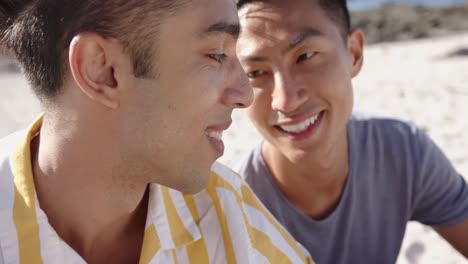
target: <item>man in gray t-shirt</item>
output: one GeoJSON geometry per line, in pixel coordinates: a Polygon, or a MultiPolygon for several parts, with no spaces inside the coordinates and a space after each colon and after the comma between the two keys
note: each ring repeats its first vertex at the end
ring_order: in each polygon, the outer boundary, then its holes
{"type": "Polygon", "coordinates": [[[453,226],[466,220],[468,216],[468,187],[463,178],[457,173],[437,146],[429,139],[425,133],[408,124],[396,120],[377,118],[368,118],[354,115],[348,124],[349,152],[349,172],[340,201],[332,212],[325,218],[317,220],[309,217],[294,207],[283,194],[265,164],[262,154],[262,143],[253,149],[248,155],[234,165],[235,169],[244,177],[262,201],[276,217],[302,245],[308,249],[317,263],[395,263],[404,235],[407,221],[413,220],[438,228],[453,226]]]}
{"type": "Polygon", "coordinates": [[[307,248],[317,263],[392,263],[396,261],[408,221],[414,220],[431,226],[460,252],[468,257],[468,184],[454,169],[445,156],[425,134],[410,124],[395,120],[351,115],[353,104],[352,78],[359,74],[363,63],[364,38],[362,32],[350,29],[348,12],[345,0],[239,0],[238,8],[242,31],[237,48],[239,59],[250,80],[255,96],[252,106],[247,110],[250,118],[265,140],[234,167],[248,182],[262,201],[299,242],[307,248]]]}

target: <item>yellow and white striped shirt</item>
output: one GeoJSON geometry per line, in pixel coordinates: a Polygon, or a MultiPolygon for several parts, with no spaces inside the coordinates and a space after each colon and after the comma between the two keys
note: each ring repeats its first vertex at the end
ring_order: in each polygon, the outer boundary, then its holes
{"type": "MultiPolygon", "coordinates": [[[[145,235],[140,259],[140,263],[217,263],[313,263],[308,254],[271,215],[259,201],[248,186],[234,172],[219,164],[214,164],[212,168],[212,176],[207,188],[196,195],[185,195],[177,191],[155,184],[151,184],[145,235]]],[[[42,120],[37,120],[28,131],[16,133],[0,141],[0,264],[21,263],[29,264],[40,263],[85,263],[83,259],[59,237],[48,221],[46,216],[39,206],[35,191],[31,164],[30,141],[40,128],[42,120]]]]}

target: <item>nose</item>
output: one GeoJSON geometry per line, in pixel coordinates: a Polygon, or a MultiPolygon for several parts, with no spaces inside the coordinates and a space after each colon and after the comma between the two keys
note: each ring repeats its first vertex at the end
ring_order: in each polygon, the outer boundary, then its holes
{"type": "Polygon", "coordinates": [[[253,101],[253,90],[247,77],[239,61],[236,58],[231,65],[229,72],[225,73],[228,75],[227,77],[230,81],[227,87],[224,91],[222,98],[223,103],[228,106],[232,108],[245,108],[251,105],[253,101]]]}
{"type": "Polygon", "coordinates": [[[272,96],[271,106],[273,110],[278,111],[285,113],[292,112],[299,108],[303,103],[307,101],[307,97],[305,91],[299,82],[295,82],[288,73],[281,72],[277,72],[274,77],[274,87],[273,91],[272,96]]]}

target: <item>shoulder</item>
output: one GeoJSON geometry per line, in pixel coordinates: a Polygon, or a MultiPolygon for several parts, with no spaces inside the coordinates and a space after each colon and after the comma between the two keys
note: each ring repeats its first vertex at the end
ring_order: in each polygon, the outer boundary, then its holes
{"type": "Polygon", "coordinates": [[[348,125],[348,134],[352,156],[353,163],[356,168],[374,169],[378,170],[378,174],[374,173],[368,175],[381,179],[392,180],[393,183],[406,183],[418,175],[421,167],[425,160],[438,160],[440,156],[436,153],[437,147],[424,130],[420,129],[413,123],[406,121],[384,116],[358,115],[353,115],[348,125]]]}
{"type": "Polygon", "coordinates": [[[353,112],[349,123],[352,128],[364,130],[365,129],[371,129],[378,132],[383,133],[412,134],[416,134],[418,130],[416,125],[409,121],[399,119],[392,117],[381,115],[372,114],[360,112],[353,112]]]}
{"type": "MultiPolygon", "coordinates": [[[[233,194],[237,198],[236,201],[239,205],[247,218],[248,222],[254,223],[258,222],[269,221],[276,223],[276,222],[268,211],[260,201],[252,190],[240,176],[222,164],[216,163],[213,167],[213,177],[208,188],[225,189],[230,193],[229,195],[233,194]]],[[[224,199],[225,197],[220,196],[219,199],[224,199]]]]}
{"type": "MultiPolygon", "coordinates": [[[[253,247],[258,249],[260,255],[268,255],[271,251],[292,263],[311,263],[308,252],[297,243],[290,234],[286,231],[257,198],[255,194],[240,176],[227,167],[219,163],[215,163],[212,168],[213,175],[209,189],[216,188],[218,191],[218,196],[225,208],[231,210],[224,210],[228,223],[239,217],[239,211],[243,216],[243,222],[250,239],[247,243],[252,243],[253,247]],[[262,244],[262,249],[258,248],[259,244],[262,244]],[[236,197],[235,202],[232,198],[236,197]],[[233,206],[234,202],[237,205],[233,206]]],[[[214,190],[208,190],[209,192],[214,190]]]]}
{"type": "Polygon", "coordinates": [[[400,161],[403,159],[411,163],[417,164],[421,162],[422,157],[427,157],[435,151],[440,152],[439,148],[429,136],[423,128],[420,128],[412,122],[391,117],[367,114],[363,114],[358,112],[353,114],[348,124],[349,139],[351,138],[356,150],[363,151],[367,151],[373,155],[380,153],[382,157],[386,157],[386,161],[394,159],[400,161]]]}
{"type": "Polygon", "coordinates": [[[381,146],[404,147],[417,147],[421,142],[426,140],[426,135],[424,131],[411,122],[391,117],[359,113],[353,113],[353,114],[348,124],[348,130],[351,138],[355,141],[360,141],[360,143],[375,147],[381,146]]]}

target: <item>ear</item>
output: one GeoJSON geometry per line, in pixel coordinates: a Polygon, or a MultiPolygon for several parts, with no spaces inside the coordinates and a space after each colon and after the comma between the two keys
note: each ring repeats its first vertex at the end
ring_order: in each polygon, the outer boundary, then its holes
{"type": "Polygon", "coordinates": [[[69,50],[69,61],[71,72],[76,84],[81,90],[85,94],[91,99],[109,108],[114,109],[118,108],[120,99],[119,96],[120,89],[118,79],[116,78],[115,69],[118,65],[119,61],[118,57],[120,45],[116,45],[116,41],[111,39],[106,39],[94,33],[81,33],[72,39],[69,50]]]}
{"type": "Polygon", "coordinates": [[[348,53],[349,51],[351,65],[350,66],[352,77],[356,77],[359,73],[363,65],[364,57],[363,58],[364,47],[364,43],[365,41],[363,32],[359,30],[354,30],[349,34],[348,39],[348,53]]]}

